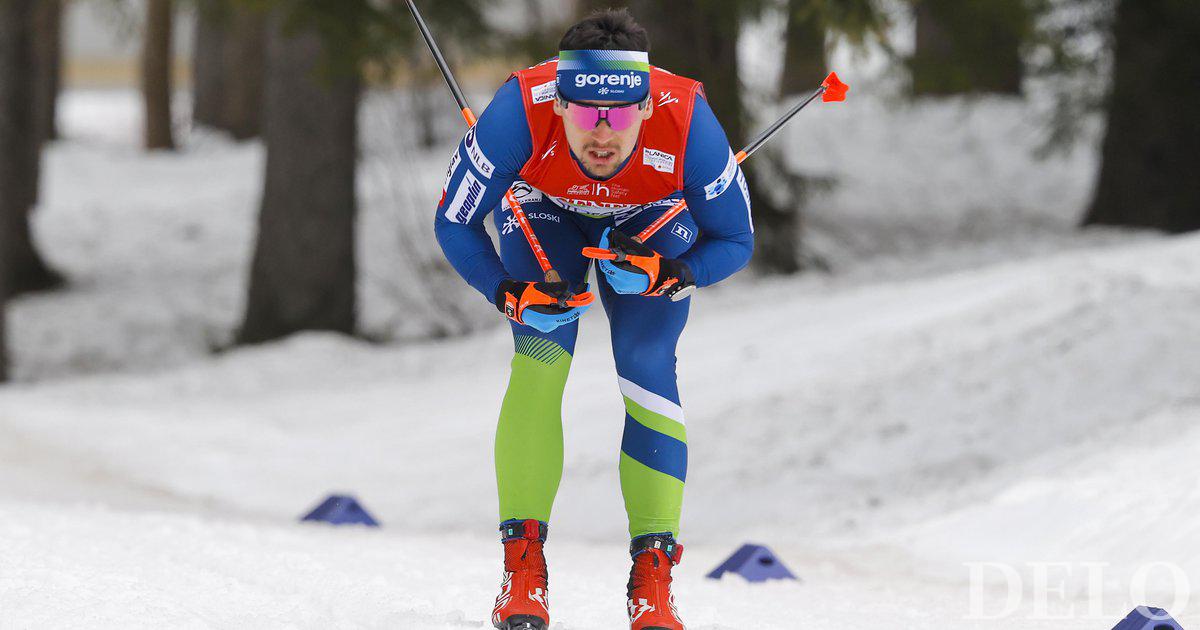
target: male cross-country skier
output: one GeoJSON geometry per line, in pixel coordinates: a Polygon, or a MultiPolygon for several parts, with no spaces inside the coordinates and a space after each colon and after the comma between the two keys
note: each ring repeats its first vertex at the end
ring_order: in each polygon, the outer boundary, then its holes
{"type": "Polygon", "coordinates": [[[590,245],[632,256],[619,262],[599,260],[599,292],[610,322],[612,347],[626,410],[618,471],[631,535],[632,568],[627,588],[627,607],[632,630],[683,630],[671,592],[671,569],[682,559],[678,536],[687,460],[686,431],[676,381],[676,346],[688,315],[691,292],[729,277],[746,265],[754,248],[748,188],[723,130],[709,106],[700,83],[649,65],[648,35],[625,10],[599,11],[570,28],[560,42],[558,57],[511,75],[454,153],[434,224],[438,241],[455,269],[510,319],[516,348],[494,443],[504,561],[503,581],[492,619],[503,630],[549,628],[548,568],[542,551],[563,465],[562,398],[582,312],[587,309],[591,294],[580,294],[591,261],[580,252],[590,245]],[[541,267],[503,195],[511,188],[562,281],[545,283],[541,267]],[[632,238],[682,197],[689,207],[643,244],[632,238]],[[493,208],[500,249],[498,257],[483,223],[493,208]]]}

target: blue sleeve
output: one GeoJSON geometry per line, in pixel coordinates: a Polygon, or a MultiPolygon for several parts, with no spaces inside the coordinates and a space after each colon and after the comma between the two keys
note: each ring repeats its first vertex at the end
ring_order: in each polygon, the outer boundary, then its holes
{"type": "Polygon", "coordinates": [[[700,230],[700,236],[695,245],[680,258],[692,269],[698,287],[712,285],[732,275],[747,265],[752,254],[754,243],[748,186],[723,130],[705,99],[697,95],[687,143],[684,168],[684,195],[690,211],[700,230]]]}
{"type": "Polygon", "coordinates": [[[442,197],[437,208],[435,220],[435,235],[447,259],[460,275],[491,302],[499,285],[508,275],[485,228],[486,217],[498,204],[532,154],[532,142],[518,81],[514,79],[507,82],[500,88],[473,128],[468,131],[452,156],[442,197]]]}

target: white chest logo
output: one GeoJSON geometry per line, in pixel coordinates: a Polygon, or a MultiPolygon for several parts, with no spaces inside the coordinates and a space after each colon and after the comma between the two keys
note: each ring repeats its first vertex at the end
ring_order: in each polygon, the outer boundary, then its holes
{"type": "Polygon", "coordinates": [[[676,156],[672,154],[648,148],[644,148],[643,153],[643,164],[650,166],[656,171],[669,174],[675,172],[676,156]]]}
{"type": "Polygon", "coordinates": [[[556,79],[551,81],[531,87],[531,100],[534,105],[554,100],[557,92],[557,88],[556,79]]]}

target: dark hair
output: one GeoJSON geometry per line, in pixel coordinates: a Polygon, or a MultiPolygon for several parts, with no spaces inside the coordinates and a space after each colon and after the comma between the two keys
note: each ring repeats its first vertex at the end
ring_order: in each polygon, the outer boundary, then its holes
{"type": "Polygon", "coordinates": [[[646,31],[625,8],[598,10],[569,28],[561,40],[559,46],[559,50],[628,50],[649,52],[650,48],[649,38],[646,31]]]}

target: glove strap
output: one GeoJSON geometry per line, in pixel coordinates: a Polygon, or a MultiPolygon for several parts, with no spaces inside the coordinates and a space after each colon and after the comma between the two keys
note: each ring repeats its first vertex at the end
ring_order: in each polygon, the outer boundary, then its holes
{"type": "Polygon", "coordinates": [[[504,313],[507,318],[520,324],[524,324],[520,317],[519,299],[510,292],[505,292],[504,313]]]}

